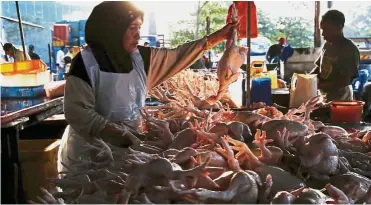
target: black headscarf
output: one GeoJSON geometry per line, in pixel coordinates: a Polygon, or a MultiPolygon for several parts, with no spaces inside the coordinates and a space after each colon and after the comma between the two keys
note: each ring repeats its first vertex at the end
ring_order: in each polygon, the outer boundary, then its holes
{"type": "Polygon", "coordinates": [[[126,1],[108,1],[98,4],[93,10],[87,21],[85,28],[85,38],[87,43],[92,50],[95,57],[101,69],[109,72],[122,73],[129,73],[132,69],[132,61],[129,52],[125,51],[123,47],[123,36],[125,32],[130,25],[136,18],[141,17],[143,21],[143,12],[138,9],[133,3],[126,1]]]}

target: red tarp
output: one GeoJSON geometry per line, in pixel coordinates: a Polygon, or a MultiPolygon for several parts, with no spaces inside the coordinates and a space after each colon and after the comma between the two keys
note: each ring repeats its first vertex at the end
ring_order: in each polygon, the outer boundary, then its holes
{"type": "MultiPolygon", "coordinates": [[[[254,38],[258,37],[258,35],[257,14],[256,7],[253,1],[234,1],[236,7],[238,18],[240,21],[239,34],[238,38],[240,39],[242,38],[246,38],[246,34],[247,26],[246,22],[247,20],[247,11],[248,3],[250,3],[250,38],[254,38]]],[[[231,16],[232,18],[232,4],[229,8],[226,23],[230,23],[232,21],[231,16]]]]}

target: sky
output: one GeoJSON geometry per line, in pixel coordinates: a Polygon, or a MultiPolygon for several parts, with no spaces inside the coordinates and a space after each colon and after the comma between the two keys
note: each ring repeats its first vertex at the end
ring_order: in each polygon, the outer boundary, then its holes
{"type": "MultiPolygon", "coordinates": [[[[195,11],[197,7],[197,1],[134,1],[140,9],[141,8],[146,15],[150,12],[154,12],[156,16],[156,25],[158,34],[164,34],[165,36],[169,36],[169,25],[177,22],[180,20],[187,20],[191,18],[189,14],[195,11]]],[[[261,9],[271,17],[275,18],[287,16],[296,16],[305,18],[310,20],[314,19],[314,1],[310,1],[303,5],[303,3],[299,1],[255,1],[256,7],[261,9]]],[[[100,1],[60,1],[58,2],[64,4],[79,5],[83,9],[79,12],[75,12],[72,16],[66,16],[65,20],[78,20],[87,18],[95,5],[97,5],[100,1]]],[[[333,8],[343,11],[347,19],[351,21],[351,9],[358,6],[371,5],[371,1],[365,1],[361,2],[353,1],[333,1],[333,8]]],[[[142,29],[142,34],[145,36],[148,31],[149,21],[145,19],[142,29]]],[[[327,5],[327,1],[322,1],[321,8],[322,13],[326,11],[327,5]]]]}

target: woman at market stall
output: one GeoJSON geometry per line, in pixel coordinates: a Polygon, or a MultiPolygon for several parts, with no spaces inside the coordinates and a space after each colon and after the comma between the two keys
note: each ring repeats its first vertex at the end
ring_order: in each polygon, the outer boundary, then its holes
{"type": "Polygon", "coordinates": [[[74,57],[66,83],[64,105],[65,118],[69,125],[64,132],[58,155],[58,171],[64,171],[61,161],[68,165],[70,161],[67,156],[72,159],[77,159],[81,156],[89,156],[81,146],[100,138],[116,146],[132,144],[133,136],[128,130],[138,128],[140,121],[140,109],[145,107],[146,92],[191,65],[207,51],[225,39],[229,33],[237,24],[228,24],[214,33],[199,40],[187,43],[174,49],[158,48],[139,46],[140,30],[143,20],[143,12],[139,10],[131,2],[111,1],[101,3],[95,7],[87,21],[85,29],[85,36],[88,47],[74,57]]]}

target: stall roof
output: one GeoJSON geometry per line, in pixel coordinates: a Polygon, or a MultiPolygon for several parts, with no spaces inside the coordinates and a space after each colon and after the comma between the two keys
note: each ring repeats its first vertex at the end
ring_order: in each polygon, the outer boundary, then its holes
{"type": "MultiPolygon", "coordinates": [[[[44,27],[40,25],[28,22],[22,20],[22,24],[30,26],[39,28],[44,29],[44,27]]],[[[20,22],[16,19],[8,17],[2,16],[0,16],[0,18],[13,22],[17,23],[20,22]]]]}

